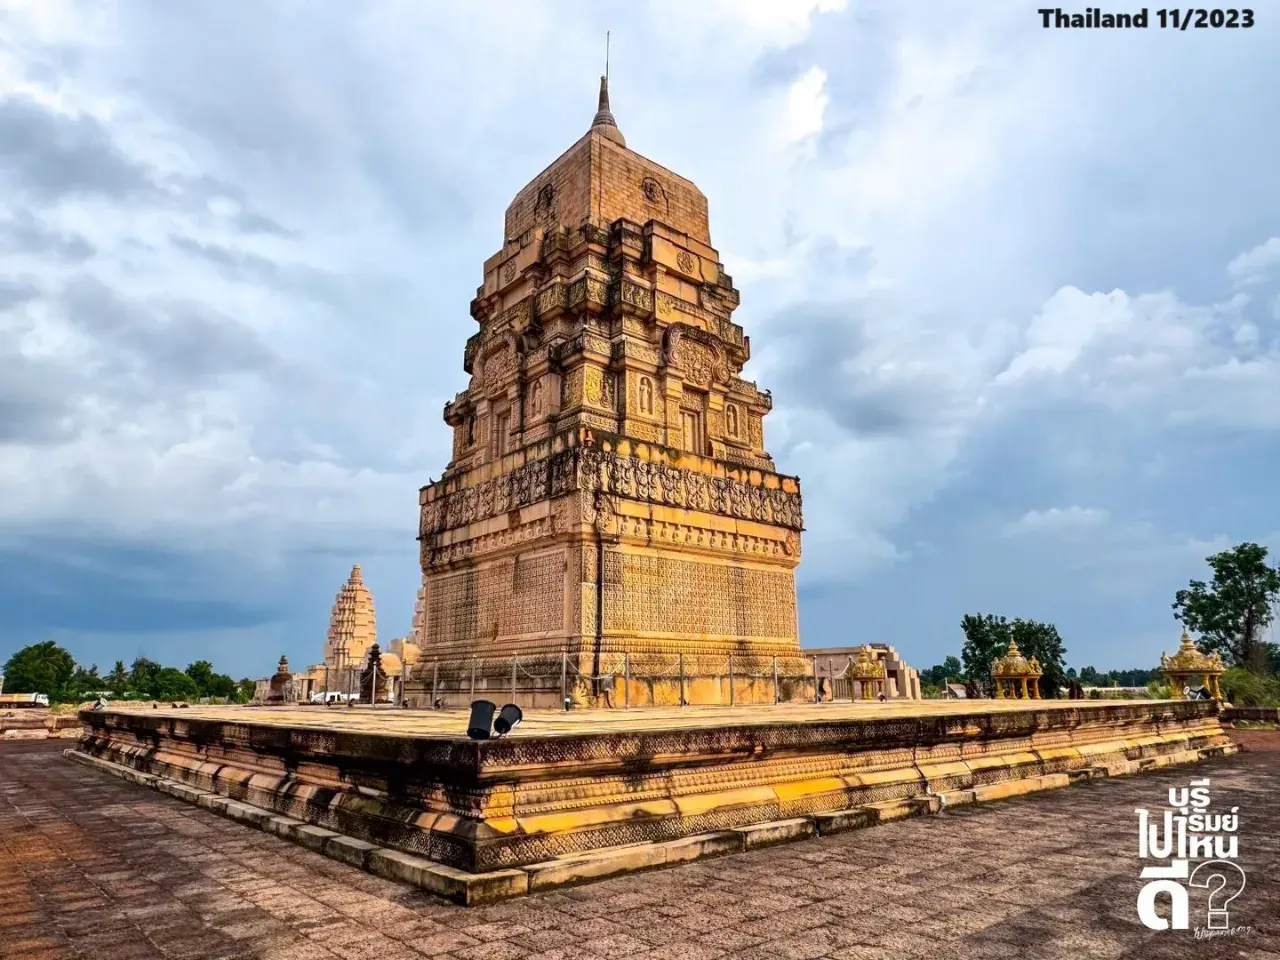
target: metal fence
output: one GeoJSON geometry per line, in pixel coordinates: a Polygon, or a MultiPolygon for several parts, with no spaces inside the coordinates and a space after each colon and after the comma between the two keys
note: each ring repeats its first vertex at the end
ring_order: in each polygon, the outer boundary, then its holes
{"type": "Polygon", "coordinates": [[[585,689],[614,707],[629,708],[656,704],[651,692],[662,685],[675,691],[670,705],[690,706],[701,702],[709,704],[847,700],[858,699],[861,685],[848,676],[851,663],[837,669],[829,663],[824,668],[817,657],[763,657],[729,655],[721,659],[698,655],[674,655],[656,664],[653,654],[635,658],[629,653],[607,655],[600,667],[584,670],[577,657],[565,653],[549,656],[419,661],[413,668],[412,688],[425,692],[426,705],[436,705],[446,696],[474,699],[485,694],[504,694],[514,700],[536,694],[559,701],[570,700],[585,689]],[[802,672],[793,669],[800,659],[808,661],[802,672]],[[637,696],[647,688],[651,697],[637,696]]]}
{"type": "MultiPolygon", "coordinates": [[[[697,654],[655,655],[605,654],[586,669],[580,657],[564,652],[523,657],[420,660],[391,674],[380,668],[371,687],[380,694],[374,705],[458,706],[487,695],[551,706],[570,701],[602,700],[606,706],[627,709],[654,706],[730,705],[793,702],[851,701],[862,699],[861,683],[849,676],[852,660],[838,668],[828,657],[728,655],[720,658],[697,654]]],[[[370,703],[370,676],[368,664],[325,666],[321,675],[298,676],[282,690],[285,703],[370,703]]],[[[889,698],[899,698],[891,683],[884,685],[889,698]]]]}

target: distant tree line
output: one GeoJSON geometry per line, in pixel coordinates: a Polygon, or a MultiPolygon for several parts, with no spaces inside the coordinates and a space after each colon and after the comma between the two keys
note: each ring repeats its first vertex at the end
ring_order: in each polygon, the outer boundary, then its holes
{"type": "Polygon", "coordinates": [[[1158,668],[1146,669],[1137,668],[1118,670],[1099,671],[1092,666],[1086,666],[1077,671],[1073,668],[1068,668],[1067,675],[1069,680],[1073,679],[1084,687],[1145,687],[1153,681],[1160,681],[1163,677],[1158,668]]]}
{"type": "MultiPolygon", "coordinates": [[[[1221,684],[1228,700],[1238,705],[1280,705],[1280,645],[1269,641],[1263,634],[1273,621],[1280,594],[1280,568],[1267,563],[1268,549],[1255,543],[1244,543],[1205,559],[1213,573],[1211,581],[1192,580],[1186,589],[1177,590],[1173,605],[1176,620],[1195,636],[1196,646],[1205,653],[1218,651],[1228,669],[1221,684]]],[[[1065,645],[1054,624],[987,614],[969,614],[960,621],[964,640],[960,656],[947,656],[942,663],[919,672],[925,695],[939,695],[946,683],[963,684],[973,692],[991,693],[991,663],[1006,653],[1010,642],[1015,640],[1024,657],[1037,657],[1044,671],[1040,686],[1044,697],[1058,696],[1072,682],[1088,687],[1148,687],[1160,693],[1165,680],[1158,666],[1100,671],[1092,666],[1065,668],[1065,645]]]]}
{"type": "Polygon", "coordinates": [[[4,665],[4,693],[46,693],[52,702],[83,702],[104,695],[115,699],[171,701],[188,701],[203,698],[225,699],[230,702],[244,703],[252,699],[255,683],[247,678],[237,681],[229,675],[216,673],[210,661],[199,660],[189,664],[185,670],[166,666],[144,657],[137,658],[127,670],[122,660],[117,660],[109,673],[101,674],[96,664],[85,667],[76,663],[71,654],[53,641],[44,641],[19,649],[4,665]]]}

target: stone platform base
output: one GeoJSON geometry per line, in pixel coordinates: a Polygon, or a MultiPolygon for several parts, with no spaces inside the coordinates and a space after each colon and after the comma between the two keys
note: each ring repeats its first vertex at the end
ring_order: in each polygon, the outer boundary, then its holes
{"type": "Polygon", "coordinates": [[[0,739],[6,740],[19,739],[43,739],[54,738],[73,739],[80,735],[82,725],[78,718],[73,715],[58,715],[43,707],[0,710],[0,739]]]}
{"type": "Polygon", "coordinates": [[[304,843],[313,849],[466,903],[478,903],[611,875],[687,861],[1066,784],[1077,778],[1128,773],[1234,751],[1211,701],[1047,702],[914,702],[530,714],[510,737],[483,742],[465,739],[466,713],[338,708],[333,711],[233,708],[83,711],[86,733],[70,756],[304,843]]]}

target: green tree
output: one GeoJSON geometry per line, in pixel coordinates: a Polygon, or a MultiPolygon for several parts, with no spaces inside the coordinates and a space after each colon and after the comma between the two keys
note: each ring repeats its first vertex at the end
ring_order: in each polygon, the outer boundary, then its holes
{"type": "Polygon", "coordinates": [[[1271,707],[1280,706],[1280,678],[1261,676],[1251,671],[1237,667],[1226,670],[1221,680],[1222,689],[1228,701],[1238,707],[1271,707]]]}
{"type": "Polygon", "coordinates": [[[1173,605],[1176,617],[1190,632],[1199,633],[1198,646],[1207,651],[1218,651],[1229,665],[1241,666],[1258,673],[1269,673],[1272,667],[1270,654],[1261,633],[1273,621],[1275,604],[1280,597],[1280,569],[1267,564],[1268,548],[1255,543],[1242,543],[1231,549],[1205,558],[1214,573],[1210,584],[1197,580],[1190,581],[1188,588],[1177,591],[1173,605]]]}
{"type": "Polygon", "coordinates": [[[1114,679],[1117,686],[1126,687],[1145,687],[1154,679],[1159,679],[1156,675],[1158,671],[1152,670],[1133,668],[1135,669],[1114,670],[1108,671],[1107,677],[1114,679]]]}
{"type": "Polygon", "coordinates": [[[105,685],[103,678],[99,676],[98,667],[94,664],[87,670],[77,664],[72,675],[64,687],[60,699],[67,701],[79,701],[87,699],[102,690],[105,685]]]}
{"type": "Polygon", "coordinates": [[[122,660],[117,660],[114,666],[104,679],[107,688],[116,696],[124,695],[128,685],[129,675],[122,660]]]}
{"type": "Polygon", "coordinates": [[[131,666],[128,683],[129,689],[142,697],[152,699],[162,699],[156,692],[158,675],[163,668],[160,664],[143,657],[138,657],[131,666]]]}
{"type": "Polygon", "coordinates": [[[61,698],[67,685],[75,670],[74,660],[70,653],[51,640],[26,646],[13,654],[4,666],[5,693],[44,693],[52,700],[61,698]]]}
{"type": "Polygon", "coordinates": [[[1057,697],[1060,690],[1066,686],[1065,645],[1054,624],[1018,618],[1011,621],[1000,615],[965,615],[961,625],[965,635],[965,643],[962,652],[963,665],[968,678],[990,689],[991,668],[994,661],[1006,654],[1011,641],[1015,641],[1024,656],[1038,658],[1043,672],[1039,685],[1043,697],[1050,698],[1057,697]]]}
{"type": "Polygon", "coordinates": [[[1055,699],[1067,684],[1065,669],[1065,645],[1054,624],[1016,618],[1011,624],[1011,635],[1025,657],[1038,659],[1043,672],[1039,685],[1042,697],[1055,699]]]}
{"type": "Polygon", "coordinates": [[[215,674],[209,690],[209,695],[213,697],[224,698],[230,701],[234,701],[238,688],[238,683],[228,674],[215,674]]]}
{"type": "Polygon", "coordinates": [[[960,679],[964,676],[964,668],[962,662],[956,656],[947,656],[941,666],[943,671],[944,681],[954,682],[960,679]]]}
{"type": "Polygon", "coordinates": [[[185,671],[186,675],[193,681],[200,696],[210,696],[209,690],[215,675],[212,664],[206,660],[198,660],[188,665],[185,671]]]}
{"type": "Polygon", "coordinates": [[[961,656],[965,678],[988,692],[991,688],[991,669],[993,662],[1007,651],[1009,640],[1009,623],[1006,618],[988,614],[964,615],[961,625],[965,638],[961,656]]]}
{"type": "Polygon", "coordinates": [[[249,703],[253,698],[256,687],[255,681],[249,678],[242,678],[236,685],[236,689],[234,697],[236,703],[249,703]]]}
{"type": "Polygon", "coordinates": [[[194,680],[184,672],[176,668],[170,667],[163,667],[156,673],[150,695],[153,699],[174,701],[194,699],[200,693],[194,680]]]}
{"type": "Polygon", "coordinates": [[[215,673],[210,662],[202,660],[190,664],[186,670],[187,675],[196,683],[199,696],[204,697],[234,699],[238,685],[229,675],[215,673]]]}
{"type": "Polygon", "coordinates": [[[931,685],[941,688],[943,684],[950,682],[956,682],[964,678],[964,668],[960,660],[954,656],[949,656],[944,659],[943,663],[935,665],[920,672],[920,678],[922,685],[931,685]]]}

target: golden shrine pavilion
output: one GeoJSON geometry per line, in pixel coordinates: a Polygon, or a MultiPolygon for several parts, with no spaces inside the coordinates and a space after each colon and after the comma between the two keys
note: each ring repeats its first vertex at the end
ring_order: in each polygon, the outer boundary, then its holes
{"type": "Polygon", "coordinates": [[[1001,698],[1040,699],[1039,681],[1043,673],[1040,663],[1036,657],[1027,658],[1022,654],[1015,641],[1011,639],[1006,655],[994,661],[992,671],[996,697],[1001,698]]]}
{"type": "Polygon", "coordinates": [[[1161,670],[1171,687],[1170,696],[1174,699],[1181,699],[1187,696],[1186,692],[1193,683],[1199,682],[1209,693],[1214,700],[1223,701],[1223,696],[1220,685],[1220,679],[1226,668],[1219,653],[1205,654],[1196,648],[1188,632],[1184,629],[1181,635],[1179,648],[1172,657],[1161,652],[1161,670]]]}

